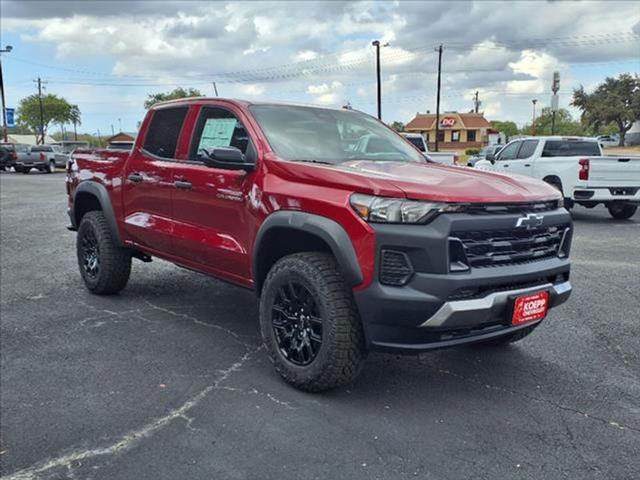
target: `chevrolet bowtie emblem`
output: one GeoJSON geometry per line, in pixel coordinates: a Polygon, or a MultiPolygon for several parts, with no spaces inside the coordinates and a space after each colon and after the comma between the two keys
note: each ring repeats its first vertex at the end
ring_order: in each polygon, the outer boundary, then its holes
{"type": "Polygon", "coordinates": [[[518,218],[516,223],[516,227],[522,227],[528,229],[532,229],[539,226],[543,225],[543,216],[532,213],[530,213],[525,216],[518,218]]]}

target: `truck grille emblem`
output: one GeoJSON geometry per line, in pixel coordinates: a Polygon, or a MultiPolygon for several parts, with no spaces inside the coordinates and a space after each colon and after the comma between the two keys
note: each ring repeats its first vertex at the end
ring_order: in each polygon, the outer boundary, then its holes
{"type": "Polygon", "coordinates": [[[523,227],[528,230],[533,229],[543,224],[543,216],[532,213],[530,213],[525,216],[518,218],[516,224],[516,228],[523,227]]]}

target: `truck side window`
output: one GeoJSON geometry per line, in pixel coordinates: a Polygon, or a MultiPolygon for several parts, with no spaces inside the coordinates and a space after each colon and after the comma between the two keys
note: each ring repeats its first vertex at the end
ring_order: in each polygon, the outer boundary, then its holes
{"type": "Polygon", "coordinates": [[[538,140],[526,140],[522,142],[522,145],[517,155],[517,159],[525,159],[531,157],[534,153],[536,149],[538,144],[538,140]]]}
{"type": "Polygon", "coordinates": [[[175,153],[178,140],[185,116],[189,107],[176,107],[156,110],[153,115],[151,122],[146,135],[143,148],[148,152],[159,157],[170,159],[175,157],[175,153]]]}
{"type": "Polygon", "coordinates": [[[200,154],[202,149],[211,150],[216,147],[235,147],[244,154],[246,153],[250,140],[249,136],[245,128],[235,115],[226,109],[214,107],[203,107],[197,122],[191,142],[189,160],[202,161],[200,154]]]}
{"type": "Polygon", "coordinates": [[[521,144],[520,141],[509,144],[502,149],[496,159],[498,161],[508,160],[512,160],[516,158],[516,155],[521,144]]]}

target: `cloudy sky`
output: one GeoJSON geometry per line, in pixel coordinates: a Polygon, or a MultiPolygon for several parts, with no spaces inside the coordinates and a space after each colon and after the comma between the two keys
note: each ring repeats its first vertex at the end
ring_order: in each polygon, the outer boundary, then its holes
{"type": "Polygon", "coordinates": [[[561,71],[560,105],[567,107],[572,89],[581,84],[590,89],[604,78],[625,72],[640,73],[640,9],[637,2],[447,2],[267,2],[188,2],[14,1],[0,0],[1,46],[11,44],[15,50],[2,58],[9,107],[16,106],[21,98],[35,92],[34,78],[39,76],[48,82],[45,89],[79,105],[83,115],[83,131],[110,133],[112,124],[115,130],[133,131],[144,113],[143,102],[148,93],[170,90],[177,86],[193,87],[212,97],[214,80],[221,96],[254,99],[272,99],[340,106],[350,101],[354,108],[375,114],[375,58],[371,40],[378,39],[389,45],[381,49],[383,80],[383,120],[408,122],[417,112],[434,111],[438,44],[444,44],[442,110],[470,111],[474,91],[479,91],[482,108],[489,119],[512,120],[522,124],[531,120],[531,98],[538,98],[538,105],[549,105],[552,71],[561,71]]]}

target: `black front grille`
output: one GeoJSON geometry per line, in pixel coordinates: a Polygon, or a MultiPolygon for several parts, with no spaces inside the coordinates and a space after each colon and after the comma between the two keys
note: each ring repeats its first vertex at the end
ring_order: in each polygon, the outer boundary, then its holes
{"type": "Polygon", "coordinates": [[[559,251],[564,234],[569,225],[565,224],[531,229],[493,230],[479,231],[460,231],[451,233],[451,237],[459,239],[463,245],[468,265],[475,268],[506,265],[536,261],[557,256],[559,251]]]}
{"type": "Polygon", "coordinates": [[[556,210],[559,208],[558,201],[550,201],[530,203],[498,204],[470,204],[466,206],[464,212],[471,214],[516,214],[535,213],[556,210]]]}

